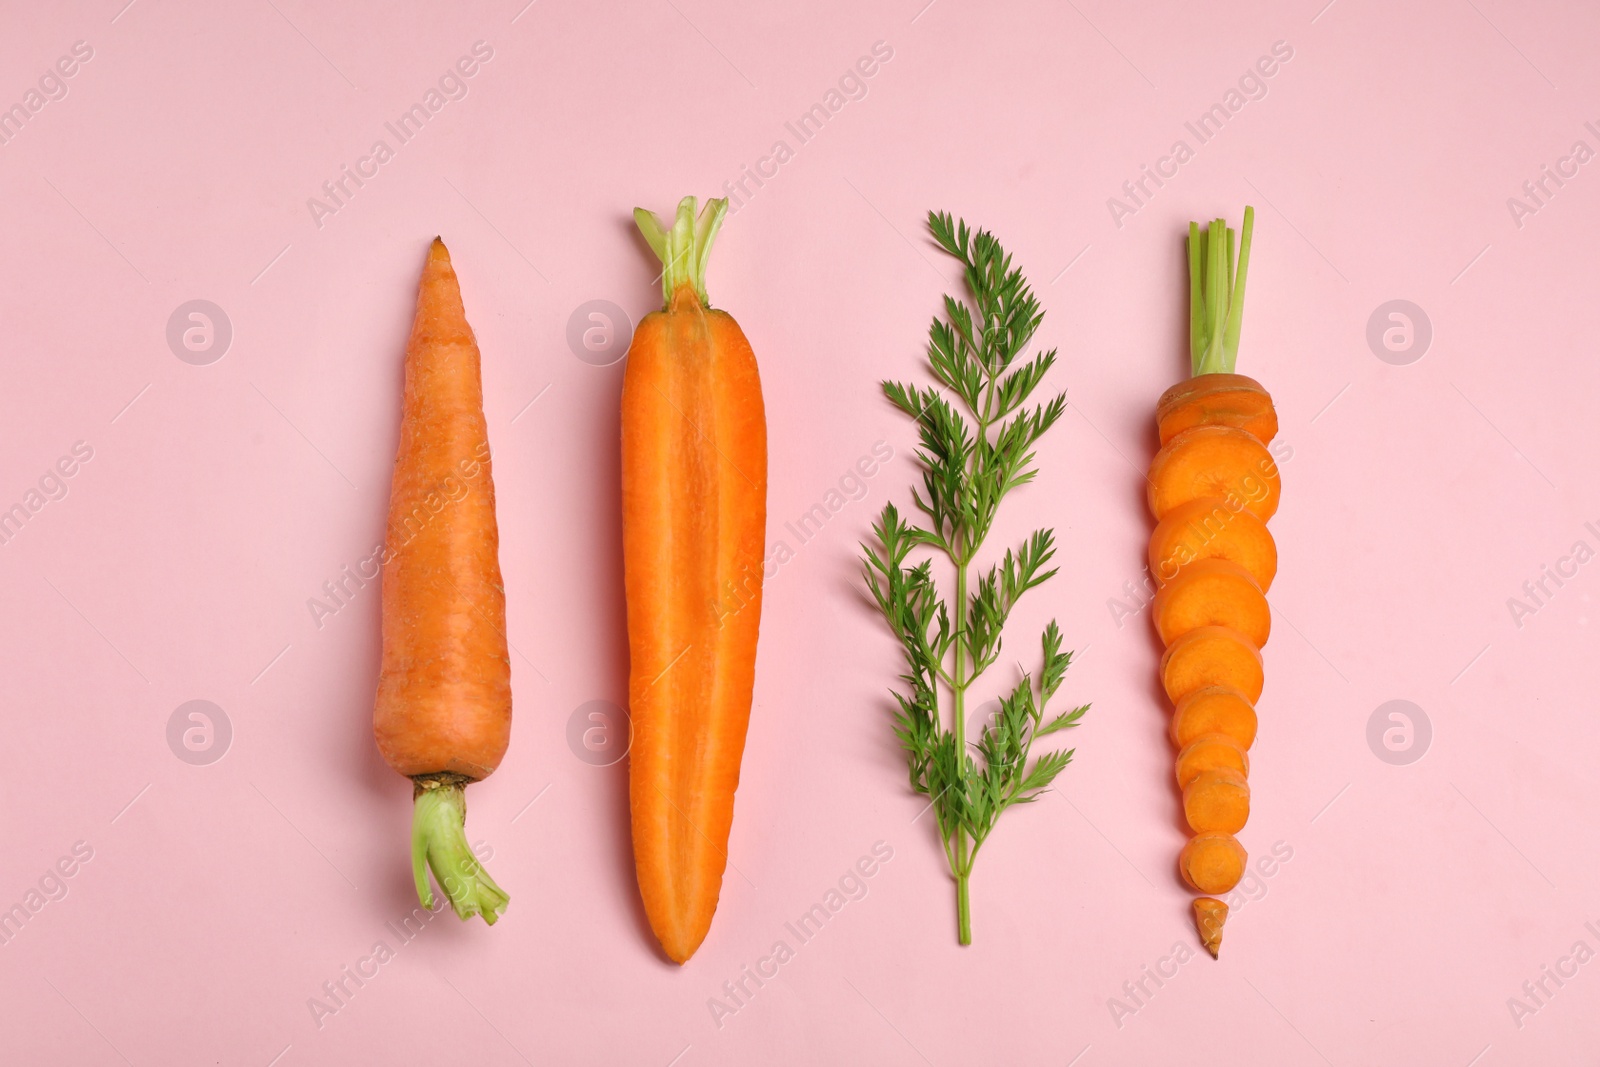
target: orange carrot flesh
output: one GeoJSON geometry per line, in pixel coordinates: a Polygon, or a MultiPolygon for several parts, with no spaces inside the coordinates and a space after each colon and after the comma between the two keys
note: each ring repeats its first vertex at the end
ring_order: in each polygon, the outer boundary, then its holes
{"type": "Polygon", "coordinates": [[[511,721],[510,667],[505,632],[505,598],[498,560],[498,538],[486,423],[483,415],[479,348],[465,314],[456,273],[443,242],[435,238],[427,256],[405,359],[403,409],[383,558],[381,666],[374,715],[374,738],[386,762],[414,782],[413,871],[420,902],[432,907],[429,868],[462,920],[479,914],[492,926],[508,899],[474,857],[464,833],[464,787],[493,773],[508,747],[511,721]]]}
{"type": "Polygon", "coordinates": [[[1217,733],[1226,734],[1247,751],[1252,745],[1257,733],[1257,716],[1251,702],[1240,691],[1224,686],[1207,686],[1190,693],[1177,703],[1170,725],[1169,732],[1173,745],[1180,750],[1200,736],[1217,733]]]}
{"type": "Polygon", "coordinates": [[[1218,768],[1204,772],[1195,778],[1184,788],[1182,796],[1185,817],[1191,828],[1197,834],[1212,832],[1236,834],[1244,827],[1249,815],[1250,790],[1244,775],[1232,770],[1218,768]]]}
{"type": "Polygon", "coordinates": [[[1249,769],[1248,756],[1242,747],[1230,737],[1221,733],[1204,735],[1192,741],[1181,750],[1178,756],[1175,769],[1179,788],[1183,788],[1204,772],[1221,768],[1235,771],[1247,777],[1249,769]]]}
{"type": "Polygon", "coordinates": [[[1278,566],[1276,545],[1265,524],[1247,509],[1231,509],[1223,499],[1206,497],[1173,507],[1158,523],[1149,544],[1149,564],[1153,575],[1162,583],[1172,581],[1185,566],[1199,559],[1220,558],[1237,563],[1250,573],[1264,593],[1269,591],[1278,566]]]}
{"type": "Polygon", "coordinates": [[[646,316],[632,338],[622,391],[622,513],[633,738],[630,754],[630,804],[637,876],[647,917],[667,957],[682,964],[703,942],[718,904],[752,699],[761,602],[767,472],[764,406],[754,353],[733,317],[706,306],[703,283],[705,257],[727,201],[711,200],[696,229],[693,198],[684,199],[672,231],[663,231],[648,212],[635,212],[642,230],[665,264],[666,309],[646,316]]]}
{"type": "Polygon", "coordinates": [[[1171,438],[1159,451],[1150,466],[1147,483],[1147,497],[1152,513],[1159,520],[1175,507],[1193,500],[1212,497],[1224,499],[1235,510],[1242,505],[1265,523],[1277,511],[1281,483],[1276,463],[1264,445],[1250,433],[1233,426],[1194,426],[1171,438]]]}
{"type": "Polygon", "coordinates": [[[1228,626],[1244,634],[1259,648],[1265,645],[1271,633],[1270,610],[1265,596],[1251,574],[1242,567],[1225,558],[1199,559],[1183,568],[1178,576],[1158,589],[1152,605],[1152,618],[1164,644],[1169,644],[1188,631],[1206,625],[1228,626]]]}
{"type": "Polygon", "coordinates": [[[1179,863],[1180,873],[1187,884],[1198,891],[1209,894],[1226,893],[1232,890],[1242,878],[1247,860],[1246,850],[1231,833],[1207,832],[1191,837],[1180,854],[1179,863]]]}
{"type": "Polygon", "coordinates": [[[1278,430],[1278,419],[1269,394],[1258,382],[1248,376],[1231,373],[1207,373],[1188,378],[1169,388],[1157,404],[1158,439],[1163,446],[1175,435],[1195,426],[1206,425],[1232,426],[1248,431],[1264,444],[1270,443],[1278,430]]]}
{"type": "Polygon", "coordinates": [[[1165,652],[1160,667],[1163,685],[1174,706],[1194,691],[1211,686],[1226,686],[1239,690],[1253,704],[1259,699],[1264,683],[1263,665],[1259,650],[1243,635],[1227,627],[1203,626],[1182,635],[1165,652]]]}

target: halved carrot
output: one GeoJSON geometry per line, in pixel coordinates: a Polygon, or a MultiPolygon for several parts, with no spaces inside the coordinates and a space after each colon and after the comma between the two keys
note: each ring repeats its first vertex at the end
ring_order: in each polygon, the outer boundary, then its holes
{"type": "Polygon", "coordinates": [[[1212,497],[1222,498],[1233,510],[1242,505],[1266,523],[1278,508],[1281,486],[1276,462],[1263,444],[1246,430],[1223,425],[1202,425],[1188,429],[1168,440],[1153,459],[1147,477],[1147,499],[1153,515],[1159,520],[1173,508],[1193,500],[1212,497]]]}
{"type": "Polygon", "coordinates": [[[1152,619],[1164,644],[1169,644],[1184,633],[1202,625],[1225,625],[1243,633],[1258,647],[1264,647],[1271,633],[1271,614],[1265,595],[1249,571],[1228,559],[1214,557],[1197,560],[1183,567],[1179,575],[1159,588],[1152,603],[1152,619]]]}
{"type": "Polygon", "coordinates": [[[1202,773],[1219,768],[1234,770],[1248,777],[1249,761],[1246,752],[1235,740],[1225,734],[1215,733],[1200,736],[1189,743],[1179,753],[1175,764],[1176,779],[1181,790],[1202,773]]]}
{"type": "Polygon", "coordinates": [[[1246,850],[1232,833],[1208,832],[1191,837],[1180,853],[1179,862],[1180,873],[1186,883],[1199,892],[1215,894],[1230,892],[1242,878],[1247,860],[1246,850]]]}
{"type": "Polygon", "coordinates": [[[629,644],[631,720],[630,797],[636,870],[647,919],[669,959],[686,962],[707,935],[720,895],[753,690],[763,574],[767,473],[764,407],[755,355],[737,323],[726,312],[709,309],[704,282],[708,254],[728,201],[711,199],[696,223],[694,197],[682,200],[670,231],[642,208],[634,212],[639,228],[663,264],[664,309],[645,316],[632,337],[622,391],[622,533],[629,644]],[[732,589],[742,607],[724,612],[732,589]]]}
{"type": "Polygon", "coordinates": [[[1218,957],[1224,924],[1228,914],[1228,905],[1222,901],[1209,897],[1196,898],[1193,904],[1197,929],[1203,945],[1214,959],[1218,957]]]}
{"type": "Polygon", "coordinates": [[[1246,778],[1237,771],[1220,768],[1201,773],[1183,789],[1183,804],[1186,819],[1192,830],[1199,834],[1214,832],[1237,834],[1248,821],[1250,792],[1246,778]]]}
{"type": "Polygon", "coordinates": [[[1259,699],[1264,683],[1263,663],[1259,650],[1243,635],[1229,627],[1205,626],[1188,632],[1168,647],[1161,660],[1160,673],[1164,688],[1174,705],[1194,691],[1210,686],[1228,686],[1238,690],[1253,704],[1259,699]]]}
{"type": "Polygon", "coordinates": [[[1169,734],[1174,745],[1181,749],[1198,737],[1213,733],[1230,735],[1242,748],[1249,750],[1257,734],[1257,715],[1250,701],[1238,690],[1225,686],[1209,686],[1195,690],[1178,702],[1169,727],[1169,734]]]}
{"type": "Polygon", "coordinates": [[[1160,520],[1151,536],[1148,558],[1152,574],[1162,583],[1173,581],[1183,567],[1199,559],[1218,558],[1230,560],[1245,568],[1255,579],[1263,592],[1268,592],[1277,569],[1277,548],[1264,523],[1246,509],[1233,510],[1221,499],[1210,498],[1191,501],[1173,508],[1160,520]]]}
{"type": "Polygon", "coordinates": [[[1163,445],[1178,433],[1197,425],[1228,425],[1247,430],[1263,443],[1270,443],[1278,430],[1278,421],[1270,395],[1255,379],[1241,374],[1219,372],[1198,374],[1172,386],[1160,398],[1157,409],[1158,435],[1163,445]]]}
{"type": "Polygon", "coordinates": [[[403,405],[399,443],[394,466],[382,572],[381,667],[374,713],[374,738],[387,763],[414,781],[413,874],[420,901],[432,907],[429,868],[462,920],[478,913],[492,925],[509,899],[477,861],[464,834],[464,787],[493,773],[508,747],[511,722],[510,668],[505,631],[505,597],[499,565],[495,503],[480,376],[480,352],[464,311],[458,281],[445,246],[436,237],[427,255],[405,358],[403,405]]]}

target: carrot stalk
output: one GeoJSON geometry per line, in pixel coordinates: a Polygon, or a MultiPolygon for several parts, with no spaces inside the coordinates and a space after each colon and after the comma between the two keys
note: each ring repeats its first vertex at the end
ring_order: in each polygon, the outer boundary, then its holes
{"type": "Polygon", "coordinates": [[[419,288],[415,318],[406,352],[401,430],[393,474],[382,576],[382,660],[373,720],[375,740],[388,765],[414,781],[412,848],[413,873],[419,900],[431,909],[430,869],[460,919],[479,915],[492,926],[509,900],[474,857],[465,834],[465,785],[491,775],[507,750],[511,717],[510,673],[489,448],[482,404],[479,349],[464,312],[458,280],[445,247],[437,237],[430,248],[419,288]]]}
{"type": "Polygon", "coordinates": [[[1247,205],[1235,255],[1235,232],[1220,218],[1213,220],[1205,230],[1197,223],[1191,223],[1188,246],[1190,277],[1191,338],[1191,369],[1194,376],[1212,373],[1232,373],[1236,363],[1254,217],[1253,207],[1247,205]]]}
{"type": "Polygon", "coordinates": [[[464,833],[466,779],[451,774],[416,779],[412,841],[413,874],[419,898],[424,907],[432,909],[434,902],[428,878],[430,869],[458,915],[464,919],[480,914],[492,926],[510,898],[491,878],[473,853],[464,833]]]}
{"type": "Polygon", "coordinates": [[[766,427],[758,369],[750,345],[732,316],[708,306],[705,281],[710,248],[727,209],[727,200],[714,198],[697,218],[695,197],[681,200],[669,229],[643,208],[634,212],[640,231],[663,265],[664,308],[642,319],[630,345],[621,403],[623,557],[630,659],[629,699],[633,734],[629,770],[633,846],[640,893],[650,925],[668,958],[685,963],[705,939],[718,906],[752,698],[761,601],[766,509],[766,427]]]}

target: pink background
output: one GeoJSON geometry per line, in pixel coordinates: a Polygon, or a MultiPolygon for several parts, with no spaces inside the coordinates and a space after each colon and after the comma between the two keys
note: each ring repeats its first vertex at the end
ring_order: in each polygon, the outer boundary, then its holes
{"type": "Polygon", "coordinates": [[[78,440],[94,455],[0,553],[0,665],[9,738],[0,780],[0,907],[20,901],[77,841],[94,854],[0,951],[8,1062],[95,1064],[578,1063],[1048,1063],[1501,1064],[1574,1061],[1600,1037],[1600,963],[1587,962],[1518,1020],[1506,1002],[1582,942],[1600,950],[1595,810],[1594,562],[1517,626],[1506,602],[1600,523],[1594,452],[1600,163],[1589,163],[1519,228],[1505,202],[1600,124],[1599,13],[1579,2],[1118,4],[636,2],[392,4],[102,2],[11,6],[0,48],[0,104],[10,106],[80,39],[94,55],[0,152],[0,318],[7,344],[0,394],[0,507],[17,503],[78,440]],[[712,300],[736,314],[760,356],[770,420],[772,541],[881,439],[897,456],[768,585],[755,705],[721,908],[704,949],[682,970],[662,962],[643,924],[628,853],[624,768],[583,763],[565,741],[575,708],[626,695],[616,476],[620,367],[581,362],[564,339],[574,308],[601,298],[642,316],[659,297],[628,209],[715,194],[781,139],[796,153],[726,224],[709,272],[712,300]],[[1072,408],[1040,450],[1041,479],[1007,504],[995,549],[1043,523],[1057,528],[1065,570],[1017,612],[1010,647],[1032,659],[1038,626],[1055,615],[1080,657],[1064,695],[1093,704],[1057,794],[1006,816],[976,869],[973,947],[954,944],[953,891],[882,711],[897,652],[858,594],[855,545],[884,501],[909,496],[911,427],[877,395],[878,378],[919,376],[926,323],[958,276],[921,228],[928,208],[950,209],[999,233],[1037,286],[1072,408]],[[438,232],[450,243],[483,352],[517,697],[513,746],[500,772],[472,789],[469,828],[513,902],[499,927],[434,922],[319,1026],[308,1004],[414,906],[407,859],[408,786],[379,761],[369,735],[380,605],[371,587],[317,628],[306,602],[380,538],[398,415],[398,364],[426,240],[438,232]],[[1293,851],[1229,922],[1222,961],[1193,957],[1137,1003],[1122,988],[1195,939],[1173,863],[1182,840],[1154,671],[1159,650],[1143,615],[1117,626],[1108,602],[1142,571],[1153,404],[1185,359],[1184,224],[1249,204],[1259,213],[1240,367],[1273,390],[1291,457],[1274,530],[1282,550],[1247,847],[1293,851]],[[479,40],[494,53],[453,101],[319,229],[306,205],[479,40]],[[880,840],[894,859],[742,1008],[717,1025],[707,1005],[880,840]],[[1278,40],[1294,50],[1266,87],[1119,228],[1106,201],[1152,164],[1278,40]],[[226,757],[203,767],[176,759],[165,733],[174,708],[196,698],[220,705],[234,731],[226,757]],[[232,347],[207,367],[179,361],[164,338],[172,310],[199,297],[226,310],[232,347]],[[1420,362],[1391,366],[1368,349],[1367,318],[1393,298],[1424,308],[1435,337],[1420,362]],[[1395,767],[1368,749],[1368,716],[1392,698],[1419,704],[1434,732],[1424,759],[1395,767]],[[894,54],[807,145],[785,130],[881,40],[894,54]]]}

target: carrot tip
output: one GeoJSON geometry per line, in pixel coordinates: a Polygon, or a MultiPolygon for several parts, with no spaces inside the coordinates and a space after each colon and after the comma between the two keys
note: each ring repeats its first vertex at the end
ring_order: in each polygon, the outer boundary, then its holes
{"type": "Polygon", "coordinates": [[[1218,958],[1224,925],[1228,914],[1228,906],[1222,901],[1207,897],[1195,899],[1193,906],[1197,929],[1203,945],[1213,958],[1218,958]]]}
{"type": "Polygon", "coordinates": [[[413,872],[419,900],[425,908],[433,909],[433,897],[428,877],[429,869],[460,919],[467,920],[478,914],[492,927],[510,898],[492,879],[474,855],[464,832],[465,807],[464,790],[466,782],[458,775],[444,776],[421,776],[415,779],[416,787],[412,841],[413,872]]]}

